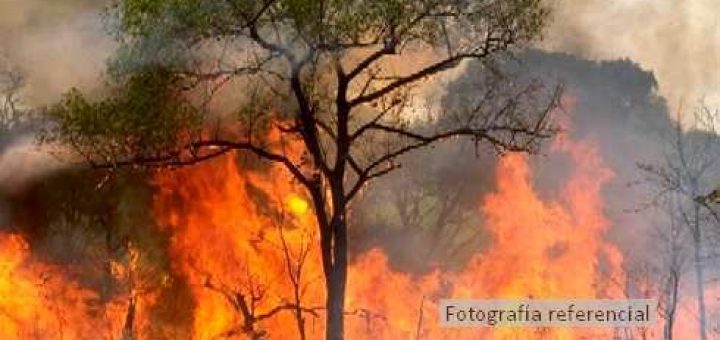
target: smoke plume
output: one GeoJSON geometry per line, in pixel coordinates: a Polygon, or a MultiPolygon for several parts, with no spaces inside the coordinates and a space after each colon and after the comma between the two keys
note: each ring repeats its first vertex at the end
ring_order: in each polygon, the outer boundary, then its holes
{"type": "Polygon", "coordinates": [[[716,106],[720,103],[720,75],[717,71],[720,67],[720,46],[716,43],[720,38],[720,22],[717,10],[717,2],[713,0],[590,0],[583,1],[562,0],[550,0],[553,8],[553,21],[546,34],[546,40],[542,46],[548,50],[566,52],[593,60],[631,59],[652,72],[657,79],[659,92],[667,99],[671,111],[678,111],[681,105],[693,107],[702,97],[710,104],[716,106]]]}
{"type": "Polygon", "coordinates": [[[105,61],[112,53],[114,44],[104,27],[101,10],[106,1],[76,0],[44,1],[39,0],[11,0],[0,2],[0,52],[27,77],[23,98],[27,104],[45,104],[54,101],[71,86],[89,88],[98,84],[105,65],[105,61]]]}

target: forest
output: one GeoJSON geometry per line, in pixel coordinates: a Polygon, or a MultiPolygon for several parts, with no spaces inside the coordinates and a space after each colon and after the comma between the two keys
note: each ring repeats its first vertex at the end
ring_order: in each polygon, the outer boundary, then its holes
{"type": "Polygon", "coordinates": [[[720,28],[712,0],[601,1],[539,0],[10,0],[0,2],[0,339],[327,339],[720,339],[720,110],[720,28]],[[652,323],[639,326],[575,327],[450,327],[440,322],[445,299],[532,301],[652,301],[652,323]]]}

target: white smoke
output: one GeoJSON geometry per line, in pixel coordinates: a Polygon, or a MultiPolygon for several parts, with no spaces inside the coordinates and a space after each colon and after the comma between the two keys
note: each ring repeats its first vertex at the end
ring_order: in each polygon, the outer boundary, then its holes
{"type": "Polygon", "coordinates": [[[106,1],[72,0],[45,1],[41,0],[1,0],[0,5],[0,52],[27,77],[23,97],[24,101],[31,105],[46,104],[54,101],[70,87],[91,88],[100,83],[106,60],[114,50],[114,42],[104,27],[101,11],[106,1]]]}
{"type": "Polygon", "coordinates": [[[26,136],[18,139],[11,145],[6,148],[0,155],[0,192],[12,192],[21,189],[33,179],[37,178],[64,167],[71,165],[69,161],[59,159],[54,151],[45,146],[38,146],[33,136],[26,136]]]}
{"type": "Polygon", "coordinates": [[[566,52],[595,60],[627,58],[639,63],[642,67],[653,72],[658,81],[659,93],[667,99],[671,111],[677,111],[682,105],[692,106],[702,99],[709,105],[715,107],[720,106],[720,38],[720,14],[717,10],[718,0],[549,0],[553,8],[553,21],[547,32],[543,47],[548,50],[566,52]]]}
{"type": "MultiPolygon", "coordinates": [[[[23,76],[23,86],[16,95],[20,111],[56,102],[71,86],[89,90],[96,87],[101,83],[106,60],[113,52],[115,44],[104,27],[101,9],[108,1],[74,0],[0,0],[0,60],[5,68],[23,76]]],[[[7,133],[0,141],[0,193],[18,190],[30,181],[66,166],[50,153],[47,147],[36,146],[33,128],[15,126],[0,126],[0,133],[7,133]]]]}

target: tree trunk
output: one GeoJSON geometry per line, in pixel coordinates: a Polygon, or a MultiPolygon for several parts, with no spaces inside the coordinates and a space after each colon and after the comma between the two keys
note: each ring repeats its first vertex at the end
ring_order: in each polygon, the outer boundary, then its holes
{"type": "Polygon", "coordinates": [[[702,234],[700,222],[700,213],[699,208],[696,204],[694,207],[693,236],[694,246],[694,263],[696,278],[697,297],[700,340],[707,340],[706,323],[706,311],[704,295],[704,278],[702,258],[702,234]]]}
{"type": "Polygon", "coordinates": [[[697,293],[697,299],[698,307],[700,340],[707,340],[706,327],[706,311],[704,299],[704,278],[703,267],[701,261],[702,261],[700,253],[700,246],[696,240],[696,245],[695,249],[694,260],[695,270],[697,286],[696,285],[697,293]]]}
{"type": "Polygon", "coordinates": [[[340,278],[341,274],[337,274],[337,279],[333,279],[336,283],[331,283],[328,287],[328,294],[326,304],[327,313],[326,318],[326,340],[342,340],[344,333],[344,298],[345,292],[344,290],[345,282],[341,282],[345,278],[340,278]]]}
{"type": "Polygon", "coordinates": [[[344,315],[345,293],[347,278],[347,226],[343,213],[343,217],[334,218],[330,226],[332,232],[331,236],[332,246],[329,250],[323,247],[323,257],[328,256],[332,258],[332,266],[329,272],[325,272],[327,293],[326,304],[326,340],[342,340],[344,335],[344,315]]]}
{"type": "Polygon", "coordinates": [[[678,295],[679,277],[678,273],[673,268],[671,275],[669,286],[669,290],[666,297],[667,300],[665,308],[666,310],[665,315],[664,340],[673,340],[673,334],[678,295]]]}
{"type": "Polygon", "coordinates": [[[134,332],[134,323],[136,307],[136,302],[135,297],[132,291],[130,293],[128,308],[126,312],[122,335],[122,340],[131,340],[135,339],[134,332]]]}

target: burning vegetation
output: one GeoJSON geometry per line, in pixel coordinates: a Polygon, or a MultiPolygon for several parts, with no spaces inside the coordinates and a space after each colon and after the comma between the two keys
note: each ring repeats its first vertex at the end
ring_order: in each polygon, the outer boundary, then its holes
{"type": "MultiPolygon", "coordinates": [[[[207,339],[228,338],[317,338],[323,336],[325,307],[317,228],[305,193],[282,166],[261,164],[251,157],[230,154],[193,167],[156,171],[152,176],[151,212],[156,226],[167,239],[165,253],[170,264],[167,277],[150,286],[138,278],[144,252],[128,243],[126,264],[113,263],[112,273],[130,287],[101,302],[95,293],[62,274],[67,270],[34,259],[27,243],[20,234],[4,234],[2,246],[2,287],[3,335],[7,338],[45,338],[82,339],[92,337],[112,339],[121,334],[138,339],[177,338],[207,339]]],[[[451,271],[437,269],[421,275],[392,269],[382,247],[356,254],[349,268],[346,315],[346,337],[351,338],[395,339],[404,338],[434,339],[449,336],[469,340],[484,336],[499,338],[531,337],[574,339],[581,336],[610,337],[618,331],[610,329],[453,330],[440,327],[437,318],[438,300],[443,297],[474,298],[623,298],[625,277],[621,252],[604,238],[610,223],[602,213],[601,187],[613,176],[590,141],[555,140],[550,152],[568,156],[572,161],[570,179],[559,189],[557,198],[541,199],[533,183],[532,168],[526,155],[511,154],[500,157],[492,190],[474,205],[490,236],[490,246],[474,253],[462,269],[451,271]]]]}
{"type": "Polygon", "coordinates": [[[694,117],[671,117],[652,74],[628,60],[598,63],[534,49],[551,20],[549,3],[539,0],[439,1],[316,1],[294,0],[241,1],[113,0],[104,17],[115,37],[116,53],[109,59],[105,85],[91,90],[71,88],[50,105],[23,103],[24,73],[0,63],[0,339],[329,339],[706,339],[719,335],[715,261],[719,216],[716,211],[719,147],[715,112],[703,106],[694,117]],[[648,327],[443,327],[438,310],[447,298],[536,300],[549,299],[655,299],[652,312],[660,321],[648,327]]]}

